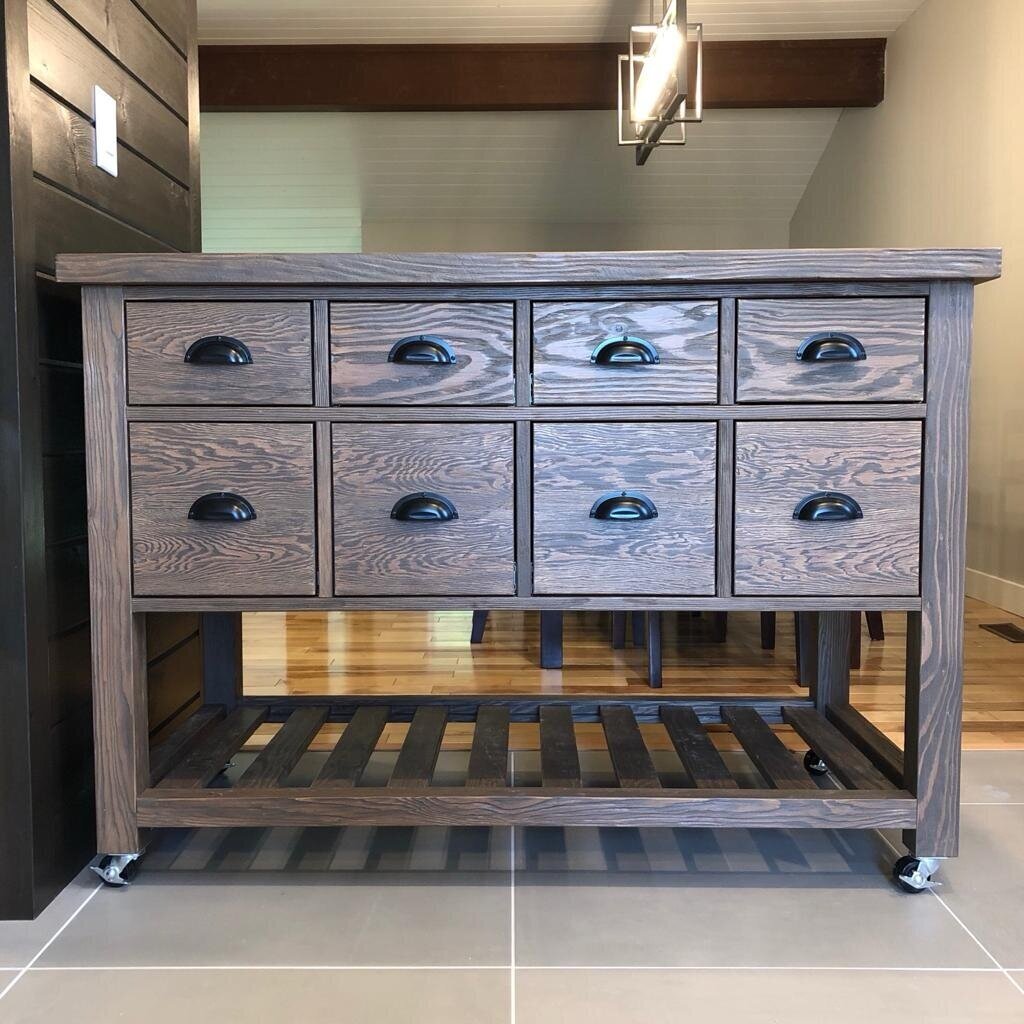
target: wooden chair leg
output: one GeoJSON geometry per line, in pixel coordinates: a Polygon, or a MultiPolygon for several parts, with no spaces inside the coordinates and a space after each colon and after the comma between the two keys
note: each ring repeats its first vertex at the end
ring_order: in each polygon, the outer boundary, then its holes
{"type": "Polygon", "coordinates": [[[853,612],[851,616],[850,641],[849,668],[858,670],[861,666],[861,642],[862,638],[861,617],[860,612],[853,612]]]}
{"type": "Polygon", "coordinates": [[[728,612],[712,612],[712,638],[714,642],[723,643],[727,640],[728,618],[728,612]]]}
{"type": "Polygon", "coordinates": [[[883,619],[882,613],[877,611],[872,612],[865,612],[869,636],[872,641],[884,641],[885,637],[883,619]]]}
{"type": "Polygon", "coordinates": [[[761,648],[765,650],[774,650],[776,645],[776,612],[761,612],[760,617],[761,639],[761,648]]]}
{"type": "Polygon", "coordinates": [[[662,684],[662,644],[661,611],[650,611],[646,613],[647,639],[648,679],[650,688],[660,688],[662,684]]]}
{"type": "Polygon", "coordinates": [[[472,624],[470,642],[472,644],[478,644],[482,643],[488,619],[489,612],[485,610],[483,611],[474,611],[472,614],[472,624]]]}
{"type": "Polygon", "coordinates": [[[541,611],[540,616],[540,664],[543,669],[563,668],[563,613],[558,611],[541,611]]]}
{"type": "Polygon", "coordinates": [[[643,647],[645,642],[644,633],[644,612],[631,612],[631,620],[632,642],[633,646],[638,648],[643,647]]]}
{"type": "Polygon", "coordinates": [[[625,646],[626,624],[626,613],[613,611],[611,614],[611,645],[613,649],[623,649],[625,646]]]}
{"type": "Polygon", "coordinates": [[[815,684],[817,676],[817,655],[818,639],[817,612],[795,612],[797,677],[799,684],[810,688],[815,684]]]}

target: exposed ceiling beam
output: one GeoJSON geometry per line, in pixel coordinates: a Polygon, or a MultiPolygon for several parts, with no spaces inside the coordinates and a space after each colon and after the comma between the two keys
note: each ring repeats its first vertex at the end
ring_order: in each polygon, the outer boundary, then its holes
{"type": "MultiPolygon", "coordinates": [[[[480,111],[613,109],[616,105],[616,61],[620,44],[580,44],[200,46],[200,98],[203,111],[335,110],[340,111],[480,111]]],[[[885,38],[778,41],[706,41],[704,64],[704,104],[711,108],[875,107],[883,99],[885,38]]]]}

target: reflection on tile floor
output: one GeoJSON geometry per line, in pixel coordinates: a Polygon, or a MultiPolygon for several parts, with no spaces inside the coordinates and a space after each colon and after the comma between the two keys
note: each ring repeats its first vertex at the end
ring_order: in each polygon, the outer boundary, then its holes
{"type": "MultiPolygon", "coordinates": [[[[0,925],[0,1023],[125,1020],[210,1022],[355,1019],[524,1024],[680,1019],[680,1007],[699,1019],[821,1023],[871,1020],[1024,1021],[1024,753],[967,753],[965,757],[963,855],[943,867],[938,895],[902,896],[886,878],[893,854],[880,835],[860,832],[620,829],[278,829],[163,833],[147,856],[136,884],[121,890],[96,889],[83,875],[38,922],[0,925]]],[[[516,777],[525,782],[534,768],[528,756],[517,756],[516,777]]]]}

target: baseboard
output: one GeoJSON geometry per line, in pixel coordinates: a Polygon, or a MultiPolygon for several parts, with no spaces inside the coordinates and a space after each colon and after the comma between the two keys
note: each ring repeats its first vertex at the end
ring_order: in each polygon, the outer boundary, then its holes
{"type": "Polygon", "coordinates": [[[1018,615],[1024,616],[1024,583],[1008,580],[968,568],[966,572],[966,595],[1018,615]]]}

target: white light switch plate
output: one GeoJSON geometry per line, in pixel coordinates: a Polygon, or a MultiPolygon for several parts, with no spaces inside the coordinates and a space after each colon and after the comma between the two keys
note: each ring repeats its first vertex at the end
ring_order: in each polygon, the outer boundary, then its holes
{"type": "Polygon", "coordinates": [[[118,173],[117,160],[117,100],[98,86],[94,86],[93,95],[93,108],[95,127],[95,162],[98,167],[116,177],[118,173]]]}

